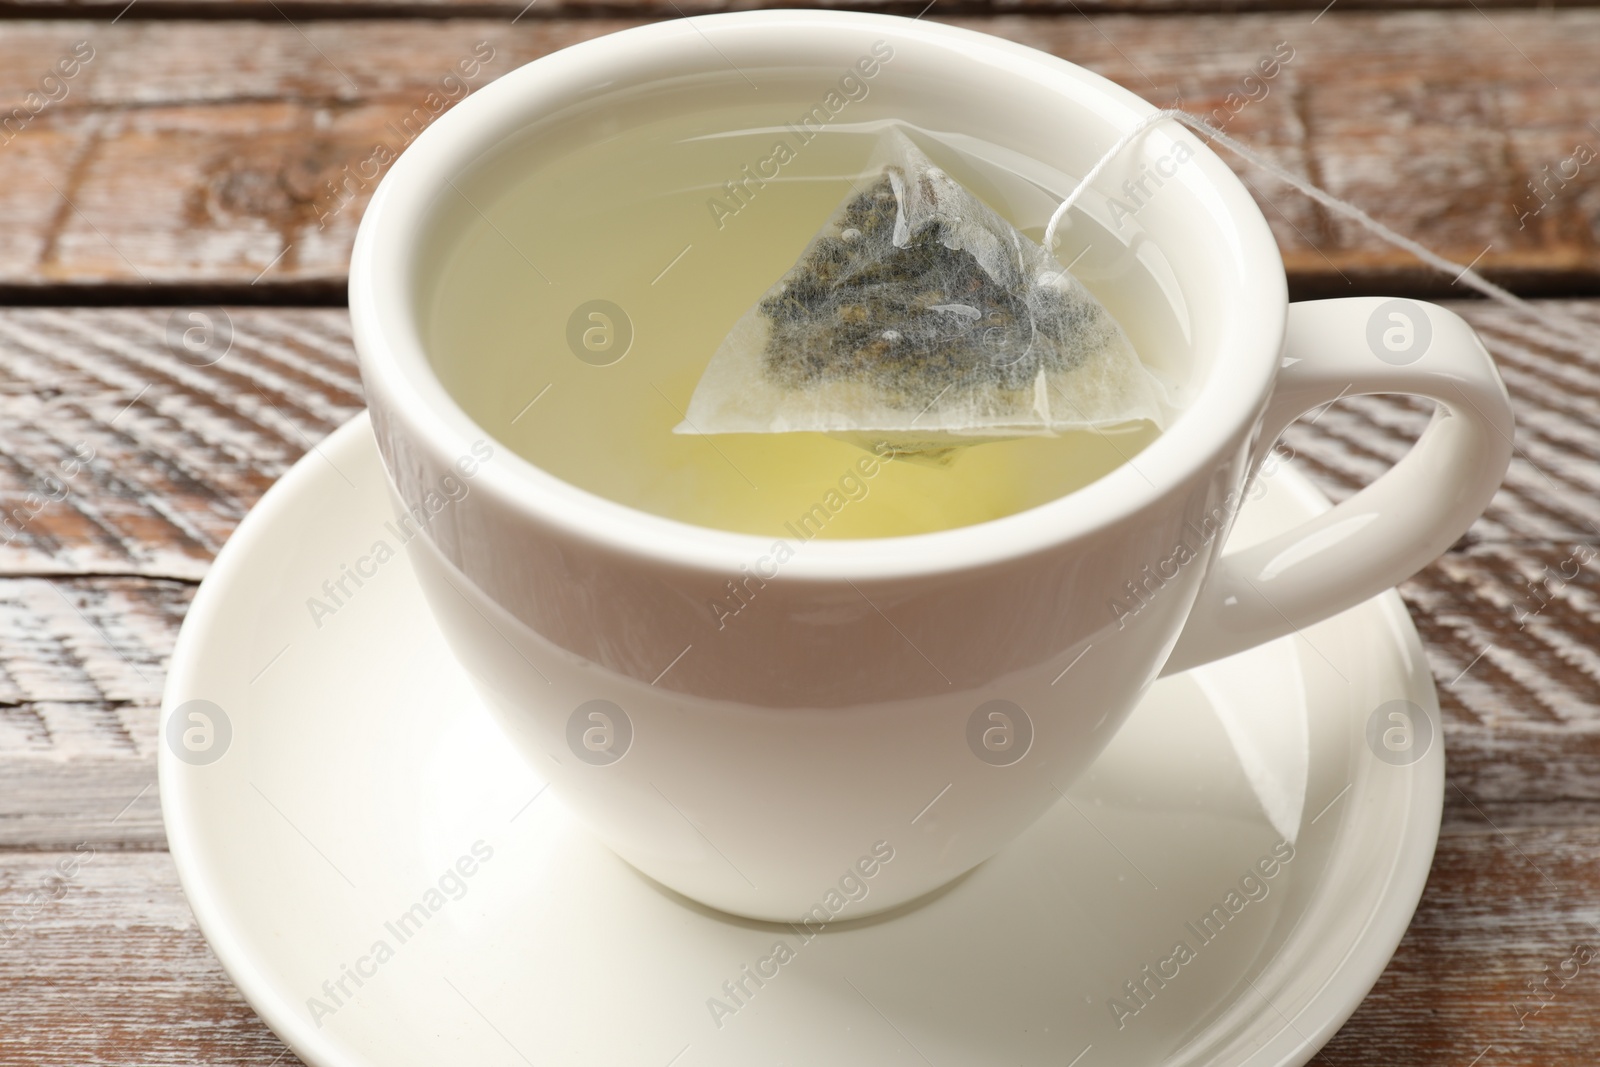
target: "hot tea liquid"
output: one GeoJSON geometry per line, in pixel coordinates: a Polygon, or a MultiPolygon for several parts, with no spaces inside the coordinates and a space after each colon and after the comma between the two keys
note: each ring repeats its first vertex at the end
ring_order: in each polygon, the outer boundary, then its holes
{"type": "MultiPolygon", "coordinates": [[[[1066,495],[1136,457],[1158,434],[1148,422],[1107,433],[1084,431],[967,446],[949,462],[873,461],[862,447],[820,434],[674,434],[704,368],[729,328],[791,265],[843,197],[864,185],[863,167],[883,123],[834,123],[815,133],[774,118],[805,111],[799,96],[793,106],[734,107],[633,126],[573,147],[541,152],[537,140],[494,164],[515,174],[492,193],[461,187],[471,209],[442,258],[424,324],[430,357],[447,390],[493,438],[545,470],[585,490],[660,516],[726,530],[787,537],[870,538],[943,530],[1002,517],[1066,495]]],[[[1183,348],[1183,324],[1154,271],[1121,238],[1079,214],[1058,245],[1059,257],[1115,315],[1148,365],[1153,351],[1170,360],[1183,348]]],[[[1072,178],[977,141],[911,129],[911,134],[934,161],[1036,241],[1072,178]]],[[[1180,368],[1156,363],[1157,375],[1174,380],[1180,368]]]]}

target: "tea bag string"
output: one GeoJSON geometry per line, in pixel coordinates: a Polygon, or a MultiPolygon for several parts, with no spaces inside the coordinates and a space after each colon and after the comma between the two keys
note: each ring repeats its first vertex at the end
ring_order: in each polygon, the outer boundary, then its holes
{"type": "Polygon", "coordinates": [[[1043,246],[1051,250],[1058,228],[1073,206],[1120,153],[1152,126],[1169,119],[1181,122],[1300,191],[1333,212],[1355,222],[1383,240],[1406,251],[1442,272],[1454,274],[1457,280],[1503,304],[1536,319],[1581,342],[1594,343],[1596,329],[1576,319],[1536,307],[1502,287],[1491,282],[1472,269],[1441,256],[1425,246],[1389,228],[1354,205],[1336,197],[1194,115],[1178,108],[1158,110],[1142,118],[1113,144],[1054,211],[1045,230],[1043,246]]]}

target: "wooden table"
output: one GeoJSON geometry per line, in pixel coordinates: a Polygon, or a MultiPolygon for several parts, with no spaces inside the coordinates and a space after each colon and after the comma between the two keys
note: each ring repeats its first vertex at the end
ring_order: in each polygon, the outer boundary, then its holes
{"type": "MultiPolygon", "coordinates": [[[[319,227],[327,184],[369,153],[479,41],[494,49],[474,87],[553,49],[651,17],[714,10],[719,1],[423,0],[0,0],[0,104],[25,108],[0,131],[0,501],[12,520],[0,546],[0,1065],[294,1063],[227,981],[196,927],[166,853],[153,772],[163,668],[195,586],[239,519],[308,446],[362,407],[342,295],[349,245],[368,187],[319,227]],[[233,350],[214,366],[193,367],[167,341],[174,310],[226,305],[233,350]]],[[[1577,947],[1600,947],[1600,339],[1600,8],[1422,0],[1410,11],[1295,0],[1016,0],[1000,5],[946,0],[923,16],[987,30],[1087,64],[1159,103],[1235,110],[1229,130],[1434,249],[1538,300],[1539,319],[1476,300],[1450,304],[1481,329],[1517,402],[1519,447],[1504,490],[1468,535],[1402,591],[1424,636],[1444,707],[1449,769],[1444,825],[1430,882],[1412,928],[1374,992],[1316,1062],[1332,1065],[1593,1065],[1600,1056],[1600,960],[1563,982],[1551,979],[1577,947]],[[1283,41],[1294,56],[1270,82],[1244,80],[1283,41]]],[[[1296,295],[1385,293],[1457,299],[1462,288],[1259,174],[1243,169],[1280,239],[1296,295]]],[[[1303,467],[1335,498],[1347,495],[1402,454],[1427,417],[1419,406],[1390,398],[1343,401],[1290,433],[1303,467]]]]}

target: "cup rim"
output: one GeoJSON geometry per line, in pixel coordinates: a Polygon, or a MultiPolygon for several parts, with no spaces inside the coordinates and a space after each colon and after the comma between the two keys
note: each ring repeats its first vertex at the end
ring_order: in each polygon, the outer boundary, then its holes
{"type": "MultiPolygon", "coordinates": [[[[876,29],[896,45],[942,50],[954,62],[1027,73],[1042,94],[1093,101],[1096,112],[1125,129],[1156,109],[1149,101],[1097,74],[1048,53],[979,31],[897,16],[834,10],[763,9],[647,23],[572,45],[525,64],[473,93],[425,129],[382,179],[358,227],[349,276],[349,307],[362,378],[381,427],[388,422],[447,465],[481,439],[500,443],[448,394],[432,369],[412,311],[412,265],[440,193],[477,158],[539,115],[541,105],[648,80],[629,77],[666,48],[697,48],[718,60],[705,44],[745,32],[812,34],[876,29]]],[[[1265,217],[1233,171],[1202,141],[1194,158],[1212,215],[1228,235],[1239,284],[1205,380],[1183,412],[1138,455],[1138,468],[1125,462],[1086,486],[1031,508],[975,524],[937,531],[877,538],[813,538],[781,566],[784,576],[815,580],[906,577],[974,568],[1027,557],[1119,524],[1219,464],[1262,410],[1275,375],[1285,333],[1288,299],[1284,267],[1265,217]]],[[[518,518],[629,557],[721,574],[772,554],[782,535],[751,534],[692,524],[619,503],[570,483],[503,447],[474,476],[474,491],[490,494],[518,518]]]]}

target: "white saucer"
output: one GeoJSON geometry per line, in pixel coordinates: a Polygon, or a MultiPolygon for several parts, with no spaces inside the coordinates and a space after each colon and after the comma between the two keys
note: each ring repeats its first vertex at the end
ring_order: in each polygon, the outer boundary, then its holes
{"type": "MultiPolygon", "coordinates": [[[[1336,1031],[1376,980],[1408,925],[1429,869],[1440,820],[1444,770],[1437,704],[1417,634],[1392,591],[1302,635],[1158,684],[1090,773],[1042,820],[998,856],[923,903],[804,939],[792,928],[726,918],[660,889],[595,842],[502,740],[434,630],[403,553],[384,563],[319,628],[305,602],[380,539],[389,508],[382,469],[364,414],[331,436],[273,488],[227,544],[192,605],[171,664],[162,731],[182,704],[191,747],[161,745],[160,785],[171,850],[197,919],[228,972],[267,1024],[313,1067],[499,1065],[1003,1065],[1303,1064],[1336,1031]],[[1403,699],[1421,708],[1432,731],[1418,758],[1379,758],[1367,739],[1376,708],[1403,699]],[[1292,859],[1227,897],[1279,839],[1265,809],[1297,833],[1292,859]],[[748,978],[781,940],[793,954],[762,984],[748,978]],[[1208,943],[1196,931],[1213,904],[1228,918],[1208,943]],[[209,741],[190,701],[212,702],[209,741]],[[1127,981],[1151,991],[1144,1007],[1126,993],[1127,981]]],[[[1241,518],[1237,538],[1256,539],[1327,504],[1298,474],[1282,469],[1241,518]]]]}

